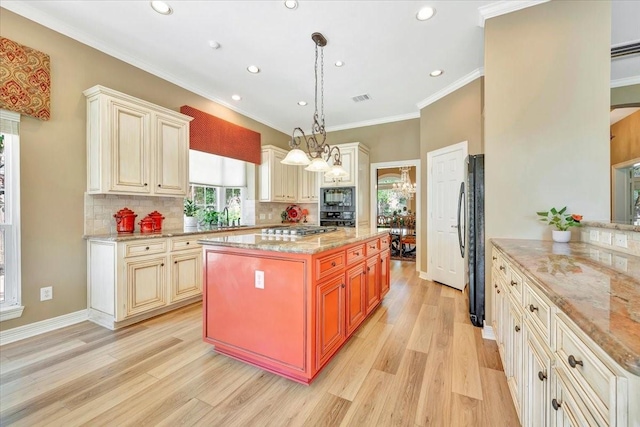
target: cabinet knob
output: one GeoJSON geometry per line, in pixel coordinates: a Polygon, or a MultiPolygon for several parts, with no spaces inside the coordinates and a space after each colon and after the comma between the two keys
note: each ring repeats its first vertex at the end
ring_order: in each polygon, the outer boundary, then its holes
{"type": "Polygon", "coordinates": [[[361,254],[359,252],[355,252],[355,256],[359,256],[361,254]]]}
{"type": "Polygon", "coordinates": [[[494,288],[497,288],[498,287],[497,284],[494,284],[494,288]]]}
{"type": "Polygon", "coordinates": [[[186,245],[189,245],[190,243],[191,242],[186,242],[186,245]]]}
{"type": "Polygon", "coordinates": [[[553,400],[552,398],[552,405],[553,409],[557,411],[561,406],[561,403],[557,401],[558,400],[554,398],[553,400]]]}
{"type": "Polygon", "coordinates": [[[367,271],[370,271],[370,267],[367,267],[367,271]]]}
{"type": "Polygon", "coordinates": [[[568,358],[568,361],[571,367],[575,369],[576,365],[584,366],[583,361],[579,360],[576,360],[574,356],[572,355],[571,354],[568,358]]]}
{"type": "Polygon", "coordinates": [[[497,289],[497,293],[500,293],[500,289],[497,289]]]}
{"type": "Polygon", "coordinates": [[[514,329],[515,329],[516,332],[519,332],[521,328],[517,325],[516,325],[514,329]]]}
{"type": "Polygon", "coordinates": [[[148,186],[148,183],[144,183],[144,186],[148,186]]]}
{"type": "Polygon", "coordinates": [[[517,282],[512,280],[510,282],[511,286],[513,286],[517,285],[517,282]]]}
{"type": "Polygon", "coordinates": [[[538,310],[538,307],[536,307],[532,304],[530,304],[529,307],[530,312],[532,312],[533,314],[533,312],[538,310]]]}
{"type": "Polygon", "coordinates": [[[381,264],[384,263],[384,259],[380,259],[381,264]]]}
{"type": "Polygon", "coordinates": [[[492,256],[492,260],[495,260],[493,261],[497,260],[497,257],[496,256],[492,256]]]}
{"type": "Polygon", "coordinates": [[[500,266],[499,269],[503,271],[505,271],[505,267],[504,266],[500,266]]]}
{"type": "Polygon", "coordinates": [[[334,261],[332,261],[331,264],[332,267],[335,267],[336,266],[336,262],[334,261]]]}
{"type": "Polygon", "coordinates": [[[163,267],[164,265],[164,263],[161,263],[160,266],[163,267]]]}
{"type": "Polygon", "coordinates": [[[547,376],[543,371],[539,371],[538,373],[538,377],[540,381],[544,381],[547,377],[547,376]]]}
{"type": "Polygon", "coordinates": [[[341,285],[341,288],[345,288],[345,284],[343,282],[341,285]]]}
{"type": "Polygon", "coordinates": [[[174,261],[174,264],[177,264],[178,262],[179,261],[174,261]]]}
{"type": "Polygon", "coordinates": [[[150,248],[151,247],[146,247],[145,250],[149,250],[150,248]]]}
{"type": "Polygon", "coordinates": [[[158,184],[158,187],[161,188],[161,184],[158,184]]]}

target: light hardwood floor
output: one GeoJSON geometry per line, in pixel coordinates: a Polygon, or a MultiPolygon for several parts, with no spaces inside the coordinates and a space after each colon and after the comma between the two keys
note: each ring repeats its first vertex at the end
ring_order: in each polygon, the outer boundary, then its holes
{"type": "Polygon", "coordinates": [[[468,319],[466,295],[450,288],[419,279],[412,262],[391,261],[392,288],[382,304],[356,332],[310,386],[298,384],[218,354],[201,337],[201,304],[195,304],[118,331],[111,331],[87,322],[0,347],[0,425],[49,426],[137,426],[141,425],[246,426],[519,426],[495,342],[482,339],[479,328],[473,327],[468,319]]]}

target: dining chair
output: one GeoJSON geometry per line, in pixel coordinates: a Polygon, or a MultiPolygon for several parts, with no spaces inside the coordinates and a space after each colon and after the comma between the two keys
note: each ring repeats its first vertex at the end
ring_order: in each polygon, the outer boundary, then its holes
{"type": "Polygon", "coordinates": [[[400,234],[400,239],[399,243],[400,251],[400,259],[406,254],[415,251],[416,247],[415,221],[415,216],[411,215],[411,216],[402,217],[403,221],[402,230],[400,234]]]}

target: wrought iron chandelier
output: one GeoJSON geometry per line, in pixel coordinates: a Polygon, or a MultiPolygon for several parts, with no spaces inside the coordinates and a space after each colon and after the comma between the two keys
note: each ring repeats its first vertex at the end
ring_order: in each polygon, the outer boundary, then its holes
{"type": "Polygon", "coordinates": [[[327,43],[326,39],[321,33],[315,32],[311,37],[315,44],[315,108],[311,130],[311,135],[307,136],[300,127],[296,127],[293,131],[289,145],[291,149],[281,163],[289,165],[306,165],[306,171],[325,172],[325,176],[337,180],[348,175],[346,171],[342,166],[340,149],[336,146],[330,147],[326,140],[324,109],[324,47],[327,43]],[[318,68],[319,51],[320,53],[320,114],[318,110],[318,68]],[[306,146],[306,152],[301,148],[303,140],[306,146]],[[330,167],[329,163],[330,159],[334,160],[330,167]]]}
{"type": "Polygon", "coordinates": [[[401,177],[399,182],[393,184],[393,190],[399,195],[409,200],[413,199],[415,193],[417,189],[417,183],[411,183],[409,175],[410,167],[408,166],[403,166],[399,168],[401,173],[401,177]]]}

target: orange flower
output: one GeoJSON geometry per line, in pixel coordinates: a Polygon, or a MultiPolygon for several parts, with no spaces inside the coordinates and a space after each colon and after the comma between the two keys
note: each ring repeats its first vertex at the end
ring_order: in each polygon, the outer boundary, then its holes
{"type": "Polygon", "coordinates": [[[308,215],[309,213],[310,212],[306,209],[302,209],[302,212],[301,210],[302,215],[308,215]]]}
{"type": "Polygon", "coordinates": [[[581,215],[576,214],[572,214],[571,216],[574,221],[579,222],[583,219],[583,216],[581,215]]]}

